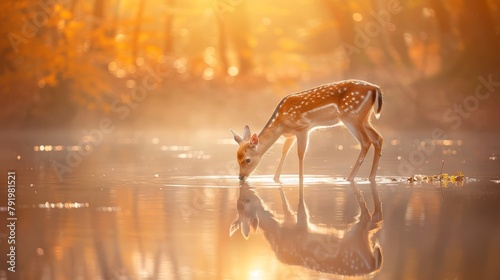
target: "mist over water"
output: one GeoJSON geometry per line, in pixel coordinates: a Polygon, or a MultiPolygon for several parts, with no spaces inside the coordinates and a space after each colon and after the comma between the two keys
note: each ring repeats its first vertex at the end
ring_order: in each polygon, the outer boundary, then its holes
{"type": "MultiPolygon", "coordinates": [[[[125,136],[107,137],[99,146],[61,138],[50,142],[40,142],[13,135],[13,139],[27,143],[2,154],[2,170],[16,170],[16,236],[17,274],[23,279],[100,279],[291,279],[321,279],[325,277],[340,277],[280,262],[260,230],[251,233],[247,241],[238,233],[229,238],[229,226],[236,216],[236,203],[239,193],[235,148],[229,134],[212,134],[207,142],[191,138],[182,139],[151,132],[135,132],[125,136]],[[66,159],[72,151],[87,151],[75,155],[71,162],[66,159]],[[54,168],[56,162],[65,168],[54,168]]],[[[385,135],[386,145],[381,161],[375,189],[371,189],[367,178],[369,166],[363,166],[355,183],[371,212],[375,209],[371,196],[376,190],[382,204],[383,221],[380,229],[370,237],[370,242],[380,245],[383,261],[381,268],[370,276],[379,279],[426,278],[459,279],[466,278],[489,279],[500,273],[495,263],[500,247],[498,213],[499,209],[498,145],[495,139],[481,139],[482,146],[474,142],[474,135],[466,135],[435,146],[433,153],[425,156],[425,162],[421,164],[410,156],[416,145],[411,137],[385,135]],[[468,179],[462,183],[409,183],[407,178],[418,173],[427,176],[438,174],[444,159],[443,173],[463,172],[468,179]],[[415,168],[413,174],[397,174],[403,157],[415,168]]],[[[305,198],[311,224],[331,230],[348,230],[358,223],[359,208],[356,202],[356,193],[345,179],[358,152],[355,140],[340,129],[313,132],[311,145],[306,158],[305,198]]],[[[249,181],[250,185],[270,209],[282,217],[279,187],[272,179],[281,145],[277,143],[270,151],[249,181]]],[[[297,211],[298,193],[297,160],[294,152],[284,166],[283,187],[293,210],[297,211]]],[[[7,207],[1,207],[0,212],[3,221],[7,218],[7,207]]],[[[8,194],[4,187],[0,194],[4,199],[8,194]]],[[[0,256],[6,264],[6,253],[0,256]]],[[[5,269],[1,275],[9,275],[5,269]]]]}

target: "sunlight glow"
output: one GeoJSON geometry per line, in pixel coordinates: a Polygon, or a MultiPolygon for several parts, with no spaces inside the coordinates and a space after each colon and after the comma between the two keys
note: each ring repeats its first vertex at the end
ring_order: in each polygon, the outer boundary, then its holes
{"type": "Polygon", "coordinates": [[[455,149],[444,149],[443,151],[442,149],[442,154],[445,155],[454,155],[458,154],[458,151],[455,149]]]}
{"type": "Polygon", "coordinates": [[[435,12],[434,10],[430,8],[424,7],[422,10],[422,15],[427,18],[433,17],[435,16],[435,12]]]}
{"type": "Polygon", "coordinates": [[[114,61],[112,61],[108,63],[108,70],[111,72],[113,72],[117,70],[117,63],[114,61]]]}
{"type": "Polygon", "coordinates": [[[194,152],[183,153],[179,153],[176,157],[180,159],[202,159],[204,160],[212,158],[208,155],[204,154],[204,152],[202,151],[192,151],[194,152]]]}
{"type": "Polygon", "coordinates": [[[118,78],[122,78],[125,77],[126,73],[127,72],[123,69],[119,69],[115,72],[115,76],[118,78]]]}
{"type": "Polygon", "coordinates": [[[136,82],[134,80],[130,79],[126,81],[126,87],[131,89],[135,87],[136,86],[136,82]]]}
{"type": "Polygon", "coordinates": [[[404,40],[407,46],[411,46],[414,42],[414,39],[412,34],[411,33],[405,32],[403,35],[404,40]]]}
{"type": "Polygon", "coordinates": [[[115,41],[119,43],[119,42],[123,42],[125,39],[125,35],[121,33],[117,34],[115,37],[115,41]]]}
{"type": "Polygon", "coordinates": [[[37,248],[37,253],[39,256],[43,256],[44,254],[44,250],[41,248],[37,248]]]}
{"type": "Polygon", "coordinates": [[[137,67],[138,66],[143,66],[145,63],[145,59],[142,57],[138,57],[136,60],[137,67]]]}
{"type": "Polygon", "coordinates": [[[363,16],[359,13],[353,13],[352,17],[354,21],[359,22],[363,20],[363,16]]]}
{"type": "Polygon", "coordinates": [[[60,202],[56,203],[52,203],[46,202],[42,204],[38,204],[38,208],[47,209],[52,209],[56,208],[61,209],[70,209],[85,208],[89,208],[89,203],[68,202],[64,203],[60,202]]]}
{"type": "Polygon", "coordinates": [[[59,22],[58,20],[57,27],[59,30],[63,30],[66,26],[66,24],[65,20],[60,20],[59,22]]]}
{"type": "Polygon", "coordinates": [[[228,68],[228,73],[230,76],[234,76],[238,75],[239,71],[239,70],[236,66],[232,66],[228,68]]]}
{"type": "Polygon", "coordinates": [[[80,151],[81,149],[81,147],[79,146],[73,145],[75,146],[68,146],[68,150],[73,151],[80,151]]]}
{"type": "MultiPolygon", "coordinates": [[[[432,142],[422,141],[418,144],[422,147],[426,147],[428,145],[446,146],[454,146],[454,145],[458,146],[462,146],[463,144],[463,140],[442,139],[443,140],[439,139],[435,140],[432,140],[432,142]]],[[[392,141],[391,142],[392,144],[392,141]]]]}
{"type": "Polygon", "coordinates": [[[213,68],[206,68],[203,72],[203,79],[208,80],[212,80],[214,77],[215,72],[213,68]]]}
{"type": "Polygon", "coordinates": [[[40,79],[38,82],[38,87],[40,88],[44,88],[46,85],[45,79],[40,79]]]}
{"type": "Polygon", "coordinates": [[[178,73],[182,73],[186,72],[187,69],[186,68],[187,60],[184,58],[179,58],[174,61],[172,66],[176,69],[178,73]]]}
{"type": "Polygon", "coordinates": [[[203,58],[203,60],[208,66],[212,66],[212,67],[216,64],[217,60],[215,57],[215,54],[214,54],[207,52],[206,52],[203,58]]]}
{"type": "Polygon", "coordinates": [[[187,151],[191,150],[191,147],[189,146],[178,146],[174,145],[172,146],[161,146],[161,150],[164,151],[187,151]]]}
{"type": "Polygon", "coordinates": [[[249,272],[249,279],[257,279],[255,280],[259,279],[259,280],[263,278],[263,275],[261,270],[253,270],[249,272]]]}
{"type": "Polygon", "coordinates": [[[391,145],[395,146],[400,144],[400,140],[398,139],[392,139],[390,143],[391,143],[391,145]]]}

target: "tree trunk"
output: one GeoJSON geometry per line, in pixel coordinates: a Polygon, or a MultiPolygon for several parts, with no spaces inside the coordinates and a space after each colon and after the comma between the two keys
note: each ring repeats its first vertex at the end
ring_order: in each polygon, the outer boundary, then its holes
{"type": "MultiPolygon", "coordinates": [[[[409,69],[412,69],[414,66],[410,57],[408,47],[405,41],[404,36],[405,32],[408,32],[408,22],[412,22],[412,13],[419,9],[410,8],[402,8],[400,13],[392,15],[392,21],[396,27],[395,30],[388,32],[386,30],[382,31],[382,36],[387,36],[386,42],[387,41],[389,45],[388,49],[393,49],[397,54],[397,56],[403,65],[409,69]]],[[[386,9],[386,5],[387,1],[381,0],[376,0],[377,4],[377,9],[378,11],[386,9]]],[[[402,2],[402,6],[406,5],[402,2]]],[[[420,22],[416,24],[424,24],[420,22]]]]}
{"type": "Polygon", "coordinates": [[[147,0],[140,0],[135,19],[133,32],[132,37],[132,59],[134,60],[138,57],[139,47],[139,37],[140,35],[143,18],[143,13],[146,1],[147,0]]]}
{"type": "Polygon", "coordinates": [[[102,44],[103,43],[99,40],[100,36],[98,34],[103,31],[101,29],[103,25],[104,15],[105,0],[95,0],[94,3],[92,14],[92,28],[90,36],[92,44],[91,47],[91,51],[100,51],[103,49],[102,44]]]}
{"type": "Polygon", "coordinates": [[[112,10],[113,16],[112,21],[112,25],[106,33],[107,37],[112,38],[116,36],[118,28],[119,18],[119,10],[121,2],[121,0],[116,0],[116,2],[114,6],[113,7],[113,12],[112,10]]]}
{"type": "Polygon", "coordinates": [[[233,10],[226,12],[226,18],[227,26],[231,40],[232,40],[236,49],[235,50],[239,63],[239,73],[242,74],[249,73],[253,66],[252,59],[252,50],[249,42],[250,34],[249,20],[248,16],[247,7],[247,1],[242,0],[238,2],[237,6],[235,6],[233,10]]]}
{"type": "Polygon", "coordinates": [[[104,15],[104,12],[105,0],[95,0],[93,8],[93,26],[92,24],[93,30],[96,30],[100,28],[101,27],[104,15]]]}
{"type": "Polygon", "coordinates": [[[440,35],[439,38],[440,41],[439,44],[441,60],[441,67],[449,66],[450,62],[454,60],[457,52],[457,48],[456,39],[453,33],[452,25],[450,16],[448,11],[442,0],[428,1],[435,12],[440,35]]]}
{"type": "Polygon", "coordinates": [[[463,9],[460,15],[459,22],[459,28],[464,49],[462,60],[462,67],[466,68],[475,69],[481,68],[487,71],[490,69],[498,69],[498,65],[500,58],[498,55],[499,42],[500,34],[496,32],[491,13],[486,0],[464,0],[463,9]]]}
{"type": "Polygon", "coordinates": [[[167,9],[168,11],[165,17],[164,41],[164,47],[163,54],[166,55],[170,55],[174,53],[173,49],[174,45],[172,33],[172,29],[174,20],[174,12],[175,4],[176,6],[175,0],[166,0],[167,9]]]}
{"type": "Polygon", "coordinates": [[[224,73],[225,74],[226,74],[229,67],[229,64],[227,56],[228,49],[227,48],[227,35],[226,28],[224,23],[224,19],[221,17],[217,17],[217,21],[219,33],[218,42],[218,48],[220,63],[222,69],[224,73]]]}
{"type": "Polygon", "coordinates": [[[348,57],[348,65],[347,74],[350,76],[356,73],[360,70],[367,67],[367,65],[372,65],[372,63],[365,53],[363,46],[356,45],[356,32],[355,25],[352,18],[353,13],[350,6],[343,0],[323,0],[324,4],[334,19],[338,22],[339,30],[338,30],[342,44],[345,46],[351,46],[355,48],[357,52],[351,52],[351,50],[345,50],[348,57]]]}

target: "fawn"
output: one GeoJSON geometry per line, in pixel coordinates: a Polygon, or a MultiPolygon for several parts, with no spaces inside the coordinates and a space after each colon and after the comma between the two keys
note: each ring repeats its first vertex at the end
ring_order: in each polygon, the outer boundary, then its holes
{"type": "Polygon", "coordinates": [[[286,139],[284,143],[280,160],[273,180],[278,183],[284,161],[292,145],[296,140],[299,160],[299,184],[303,186],[304,158],[308,144],[309,132],[320,127],[331,127],[341,125],[345,125],[361,145],[361,150],[357,159],[347,180],[353,181],[367,153],[369,147],[373,144],[375,151],[372,166],[369,177],[370,181],[374,182],[381,153],[383,138],[373,127],[370,122],[370,117],[373,111],[375,118],[379,118],[382,106],[382,92],[378,86],[361,80],[346,80],[317,87],[284,97],[278,105],[266,125],[260,133],[252,135],[248,126],[244,127],[242,137],[231,130],[235,141],[240,145],[237,151],[237,160],[240,168],[239,175],[240,181],[244,181],[252,173],[259,163],[262,157],[282,134],[286,139]]]}

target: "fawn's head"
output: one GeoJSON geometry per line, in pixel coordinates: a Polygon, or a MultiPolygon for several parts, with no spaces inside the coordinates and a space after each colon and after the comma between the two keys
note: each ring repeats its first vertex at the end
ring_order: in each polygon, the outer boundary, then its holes
{"type": "Polygon", "coordinates": [[[237,152],[237,161],[240,168],[239,173],[239,177],[240,181],[245,181],[257,166],[261,159],[262,154],[261,156],[258,150],[259,139],[256,133],[252,135],[247,124],[244,128],[242,136],[239,136],[238,134],[231,130],[235,141],[237,142],[239,146],[237,152]]]}
{"type": "Polygon", "coordinates": [[[242,235],[247,239],[248,239],[251,228],[256,231],[259,225],[259,219],[257,214],[257,210],[261,205],[261,200],[254,191],[249,189],[248,185],[244,184],[240,189],[239,197],[237,201],[237,216],[230,226],[229,235],[232,236],[237,230],[241,228],[242,235]]]}

